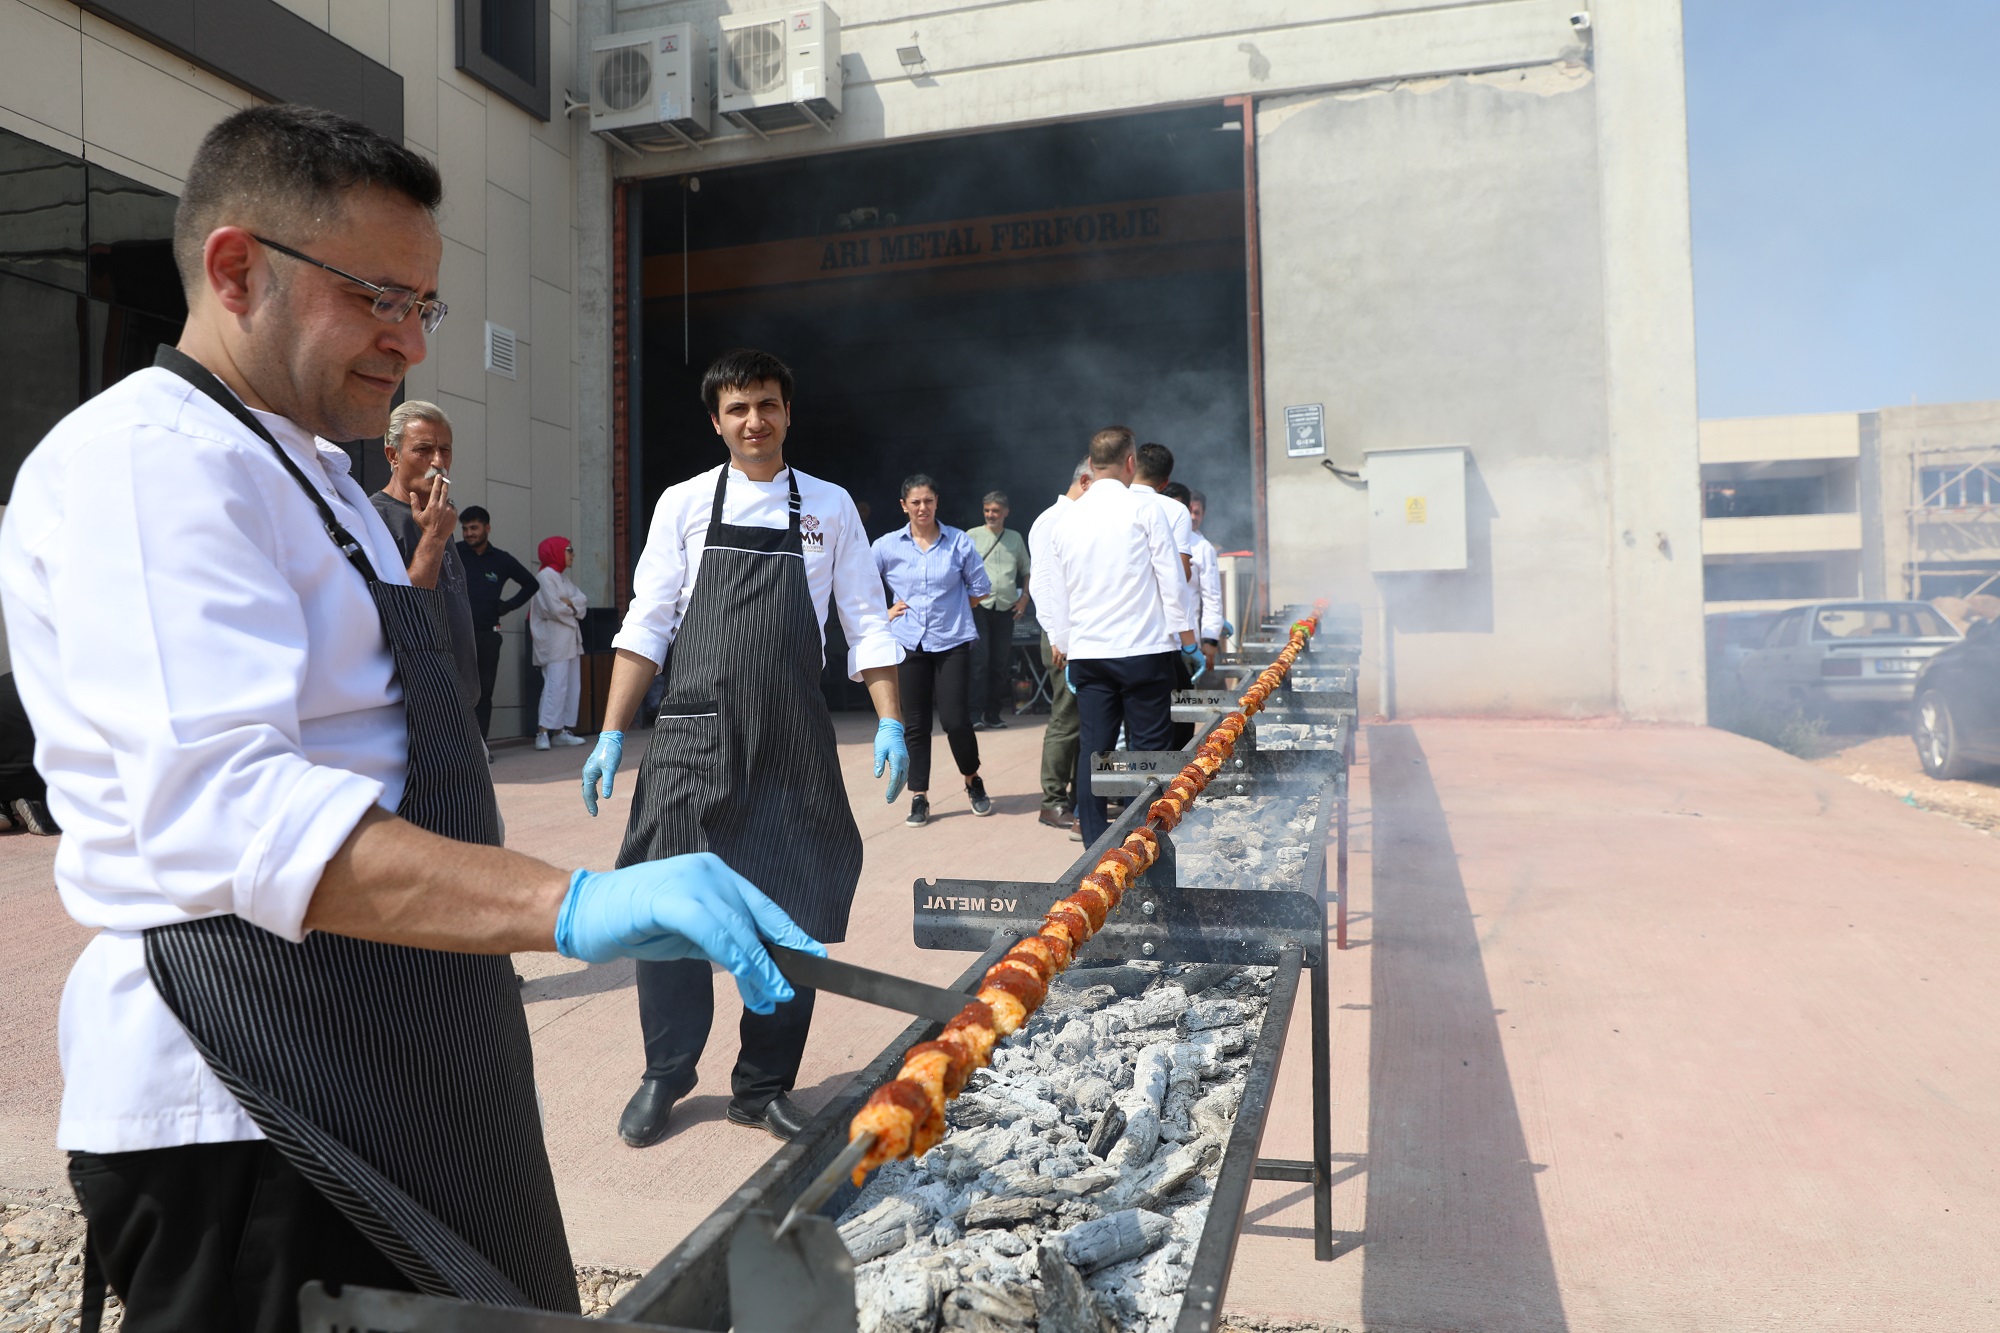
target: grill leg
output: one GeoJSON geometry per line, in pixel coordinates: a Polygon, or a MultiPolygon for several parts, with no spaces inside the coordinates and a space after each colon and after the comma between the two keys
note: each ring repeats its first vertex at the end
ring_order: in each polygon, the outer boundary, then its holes
{"type": "Polygon", "coordinates": [[[1332,1153],[1331,1146],[1331,1055],[1329,973],[1328,957],[1322,950],[1322,960],[1310,969],[1313,1101],[1314,1245],[1316,1262],[1334,1259],[1331,1214],[1332,1153]]]}
{"type": "Polygon", "coordinates": [[[1336,817],[1337,822],[1336,875],[1335,906],[1336,910],[1336,947],[1345,951],[1348,947],[1348,872],[1349,808],[1347,796],[1339,797],[1336,817]]]}

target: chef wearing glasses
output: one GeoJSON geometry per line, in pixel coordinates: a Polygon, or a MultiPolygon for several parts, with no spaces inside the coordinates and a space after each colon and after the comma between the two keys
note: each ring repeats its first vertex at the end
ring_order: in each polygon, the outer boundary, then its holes
{"type": "Polygon", "coordinates": [[[792,997],[758,936],[820,951],[775,905],[713,856],[679,856],[605,873],[562,869],[505,850],[476,724],[460,693],[441,593],[412,585],[398,549],[330,440],[383,435],[396,389],[447,311],[437,296],[439,175],[430,163],[360,125],[323,111],[272,105],[232,114],[205,137],[186,178],[173,243],[191,314],[179,345],[62,420],[23,463],[0,533],[0,588],[18,683],[64,838],[53,871],[66,910],[96,932],[67,979],[59,1029],[65,1079],[59,1137],[88,1226],[84,1327],[96,1326],[105,1281],[125,1301],[127,1329],[296,1329],[298,1286],[313,1278],[575,1313],[578,1296],[536,1106],[531,1043],[509,953],[553,949],[573,958],[713,959],[736,976],[750,1008],[767,1011],[792,997]]]}

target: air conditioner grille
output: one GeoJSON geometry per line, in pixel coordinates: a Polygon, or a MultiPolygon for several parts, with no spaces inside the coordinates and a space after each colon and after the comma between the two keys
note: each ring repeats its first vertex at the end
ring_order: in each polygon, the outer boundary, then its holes
{"type": "Polygon", "coordinates": [[[605,110],[613,112],[629,111],[643,103],[649,95],[653,68],[644,47],[633,46],[620,48],[603,53],[597,71],[598,96],[605,110]]]}
{"type": "Polygon", "coordinates": [[[728,30],[725,34],[729,76],[732,83],[746,94],[762,94],[778,89],[783,81],[786,63],[786,42],[783,19],[769,23],[728,30]]]}

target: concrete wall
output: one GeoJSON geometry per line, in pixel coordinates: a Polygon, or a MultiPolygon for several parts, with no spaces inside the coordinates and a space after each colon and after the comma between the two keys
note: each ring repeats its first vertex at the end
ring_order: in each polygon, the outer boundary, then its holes
{"type": "Polygon", "coordinates": [[[1468,446],[1469,567],[1464,573],[1369,575],[1366,488],[1334,477],[1317,458],[1286,458],[1282,429],[1273,429],[1267,464],[1274,602],[1327,594],[1369,608],[1365,680],[1378,707],[1402,712],[1611,714],[1618,707],[1611,596],[1605,369],[1594,78],[1580,62],[1521,73],[1413,81],[1390,87],[1283,98],[1260,104],[1257,128],[1268,420],[1281,424],[1285,405],[1324,404],[1330,461],[1358,469],[1365,450],[1458,442],[1468,446]]]}
{"type": "MultiPolygon", "coordinates": [[[[496,541],[532,565],[534,544],[548,534],[578,535],[575,318],[577,228],[572,158],[580,132],[563,116],[542,124],[454,69],[454,11],[449,0],[288,0],[286,6],[404,78],[406,141],[438,160],[447,184],[441,293],[452,308],[425,361],[409,377],[408,394],[440,402],[455,419],[457,502],[484,504],[494,515],[496,541]],[[521,339],[519,378],[510,381],[483,370],[483,323],[488,319],[515,330],[521,339]]],[[[218,118],[255,100],[250,94],[60,0],[0,0],[0,125],[175,194],[201,136],[218,118]]],[[[522,711],[522,612],[510,618],[494,723],[494,736],[518,735],[533,720],[522,711]]],[[[573,67],[572,0],[552,0],[552,70],[559,90],[573,67]]],[[[597,551],[578,539],[584,586],[594,599],[609,600],[608,536],[597,551]]]]}

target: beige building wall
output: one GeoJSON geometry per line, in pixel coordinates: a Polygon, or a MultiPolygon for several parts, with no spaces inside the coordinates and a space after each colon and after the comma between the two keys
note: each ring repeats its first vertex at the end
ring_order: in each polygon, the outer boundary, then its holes
{"type": "MultiPolygon", "coordinates": [[[[561,113],[561,93],[573,60],[573,0],[551,0],[551,62],[555,119],[543,124],[453,68],[455,16],[450,0],[285,0],[287,7],[404,78],[406,141],[438,161],[447,187],[441,222],[445,244],[440,290],[452,311],[407,383],[408,396],[438,401],[454,419],[458,504],[482,503],[493,513],[496,542],[532,568],[534,545],[544,535],[575,535],[579,518],[575,434],[574,302],[576,238],[572,159],[577,131],[561,113]],[[511,380],[484,371],[484,322],[513,329],[520,339],[518,378],[511,380]]],[[[219,118],[257,98],[62,0],[0,0],[0,126],[175,194],[200,139],[219,118]]],[[[494,737],[520,734],[533,718],[524,712],[524,611],[509,616],[493,726],[494,737]]],[[[609,590],[584,583],[595,599],[609,590]]]]}

